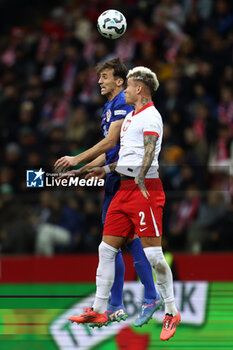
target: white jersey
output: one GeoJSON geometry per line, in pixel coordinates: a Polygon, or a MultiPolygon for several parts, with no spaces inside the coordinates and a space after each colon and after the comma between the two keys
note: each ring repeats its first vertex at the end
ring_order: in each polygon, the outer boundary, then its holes
{"type": "Polygon", "coordinates": [[[161,116],[151,101],[137,112],[138,113],[131,112],[126,116],[121,128],[120,141],[120,146],[119,159],[117,163],[116,171],[121,174],[133,177],[136,177],[139,173],[142,164],[144,153],[144,135],[156,135],[158,138],[156,145],[154,158],[151,166],[146,175],[146,178],[159,178],[158,169],[158,158],[161,147],[163,132],[163,124],[161,116]]]}

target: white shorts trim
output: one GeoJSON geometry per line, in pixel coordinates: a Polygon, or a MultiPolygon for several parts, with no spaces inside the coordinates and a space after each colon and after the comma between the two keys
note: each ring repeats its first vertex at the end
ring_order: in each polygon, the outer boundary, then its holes
{"type": "Polygon", "coordinates": [[[160,237],[160,235],[156,222],[153,212],[150,206],[150,210],[152,218],[152,219],[154,226],[156,234],[156,237],[160,237]]]}

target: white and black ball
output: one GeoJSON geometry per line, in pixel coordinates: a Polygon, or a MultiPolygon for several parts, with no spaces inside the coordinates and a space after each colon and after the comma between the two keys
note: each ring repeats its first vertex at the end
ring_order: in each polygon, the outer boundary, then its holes
{"type": "Polygon", "coordinates": [[[116,39],[120,37],[125,33],[127,26],[127,24],[126,19],[122,13],[116,10],[112,9],[103,12],[98,18],[97,22],[97,26],[98,30],[103,37],[110,39],[116,39]]]}

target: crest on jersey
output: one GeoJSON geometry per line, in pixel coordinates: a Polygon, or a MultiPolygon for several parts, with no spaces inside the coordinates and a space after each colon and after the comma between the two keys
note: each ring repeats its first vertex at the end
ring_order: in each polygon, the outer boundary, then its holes
{"type": "Polygon", "coordinates": [[[108,123],[111,117],[111,111],[109,108],[106,113],[106,120],[108,123]]]}
{"type": "Polygon", "coordinates": [[[128,127],[130,126],[131,120],[127,120],[123,128],[124,133],[126,130],[127,132],[128,127]]]}

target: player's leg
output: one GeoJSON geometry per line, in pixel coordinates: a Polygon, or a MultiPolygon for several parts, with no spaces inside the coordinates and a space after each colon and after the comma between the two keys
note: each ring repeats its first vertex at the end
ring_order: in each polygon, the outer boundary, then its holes
{"type": "Polygon", "coordinates": [[[128,244],[127,243],[127,247],[131,253],[134,259],[134,266],[137,273],[141,281],[144,286],[145,293],[144,294],[144,299],[140,314],[139,315],[134,323],[135,326],[141,326],[149,321],[155,311],[159,309],[163,304],[163,303],[155,288],[151,266],[147,259],[140,240],[136,235],[136,239],[135,239],[128,244]]]}
{"type": "Polygon", "coordinates": [[[173,278],[171,270],[164,256],[161,245],[161,237],[143,237],[141,238],[145,253],[153,269],[154,269],[157,280],[157,286],[160,294],[164,301],[165,305],[165,314],[164,325],[161,334],[161,340],[167,340],[174,335],[177,326],[180,320],[180,315],[176,307],[175,302],[173,284],[173,278]]]}
{"type": "Polygon", "coordinates": [[[107,326],[110,322],[115,322],[115,321],[119,322],[122,320],[126,320],[128,317],[123,301],[123,288],[124,282],[125,266],[122,255],[121,249],[119,249],[116,255],[115,260],[115,276],[113,285],[111,289],[111,296],[110,301],[107,306],[108,318],[107,322],[103,323],[91,323],[90,322],[89,327],[94,328],[98,327],[99,328],[103,326],[107,326]]]}
{"type": "Polygon", "coordinates": [[[97,323],[104,324],[109,321],[112,313],[107,311],[108,298],[114,281],[115,273],[115,258],[118,250],[126,240],[128,236],[130,236],[132,232],[132,224],[128,217],[121,212],[119,203],[121,198],[118,192],[109,206],[104,227],[103,238],[99,248],[99,263],[96,276],[96,294],[93,307],[85,310],[84,314],[76,317],[68,318],[72,321],[79,323],[97,323]]]}
{"type": "Polygon", "coordinates": [[[113,285],[111,291],[110,306],[116,307],[124,305],[123,304],[123,287],[124,283],[125,267],[124,261],[122,256],[122,252],[120,248],[115,259],[115,276],[113,285]]]}
{"type": "MultiPolygon", "coordinates": [[[[124,283],[125,267],[122,255],[121,249],[119,249],[115,259],[115,276],[113,285],[111,289],[111,296],[110,301],[107,308],[108,310],[108,321],[105,323],[91,323],[88,325],[92,328],[106,326],[111,322],[115,321],[119,322],[122,320],[126,320],[128,317],[126,310],[123,303],[123,287],[124,283]]],[[[105,224],[107,212],[113,198],[115,194],[105,194],[103,204],[103,208],[102,219],[103,225],[105,224]]]]}
{"type": "Polygon", "coordinates": [[[108,321],[108,317],[107,308],[110,291],[112,287],[114,281],[115,271],[115,258],[118,250],[126,239],[124,237],[112,236],[104,236],[102,241],[99,247],[99,262],[96,275],[96,293],[94,301],[92,308],[87,308],[84,313],[78,316],[74,316],[69,318],[69,320],[79,323],[97,323],[104,324],[108,321]]]}
{"type": "Polygon", "coordinates": [[[141,237],[142,244],[147,258],[155,272],[157,280],[157,285],[159,292],[163,299],[165,303],[165,312],[171,314],[177,314],[177,309],[175,303],[173,287],[173,278],[171,270],[164,256],[161,245],[161,237],[141,237]]]}
{"type": "Polygon", "coordinates": [[[146,180],[146,186],[150,194],[150,199],[144,202],[143,211],[139,212],[141,218],[138,230],[145,253],[150,263],[156,274],[158,290],[165,303],[165,316],[163,329],[160,337],[163,340],[169,339],[176,332],[176,327],[180,320],[180,315],[177,310],[175,303],[173,287],[173,279],[171,270],[164,257],[161,245],[163,208],[165,201],[165,196],[160,179],[153,179],[151,180],[146,180]]]}
{"type": "MultiPolygon", "coordinates": [[[[126,312],[124,311],[125,309],[123,303],[123,287],[124,283],[125,267],[124,261],[122,255],[121,249],[119,249],[115,259],[115,276],[113,285],[111,291],[111,295],[110,302],[108,306],[108,310],[110,310],[114,312],[117,312],[116,317],[118,321],[120,316],[121,317],[125,318],[126,312]]],[[[103,205],[102,220],[103,226],[104,224],[106,219],[107,211],[113,198],[115,194],[109,194],[105,193],[104,198],[103,205]]]]}
{"type": "Polygon", "coordinates": [[[109,294],[113,285],[115,276],[115,259],[119,249],[122,245],[126,238],[118,236],[109,236],[105,235],[99,247],[99,262],[97,270],[96,279],[96,293],[95,300],[93,305],[93,309],[97,312],[102,313],[106,311],[107,309],[109,294]]]}
{"type": "Polygon", "coordinates": [[[136,238],[126,245],[132,255],[134,259],[134,266],[137,273],[141,281],[145,288],[145,298],[150,300],[152,299],[156,299],[158,298],[158,294],[156,291],[154,283],[153,278],[152,272],[150,264],[147,259],[140,239],[135,234],[136,238]]]}

